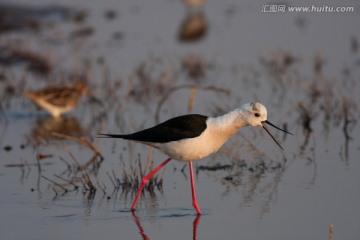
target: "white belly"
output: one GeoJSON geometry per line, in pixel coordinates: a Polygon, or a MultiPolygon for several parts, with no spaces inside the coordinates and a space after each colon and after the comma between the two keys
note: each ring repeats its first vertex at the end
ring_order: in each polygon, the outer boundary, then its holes
{"type": "Polygon", "coordinates": [[[194,161],[199,160],[215,152],[230,138],[232,134],[226,134],[223,132],[211,132],[206,130],[199,136],[195,138],[188,138],[183,140],[160,144],[158,143],[152,144],[148,144],[157,148],[172,158],[176,160],[183,161],[194,161]]]}

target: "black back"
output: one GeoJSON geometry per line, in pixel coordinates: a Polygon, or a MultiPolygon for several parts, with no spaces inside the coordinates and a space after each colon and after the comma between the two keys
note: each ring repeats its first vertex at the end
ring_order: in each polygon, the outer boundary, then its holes
{"type": "Polygon", "coordinates": [[[208,117],[206,116],[195,114],[190,114],[173,118],[153,127],[137,132],[130,134],[121,135],[111,134],[100,134],[113,138],[121,138],[131,140],[149,142],[160,143],[164,143],[189,138],[193,138],[199,136],[206,128],[206,121],[208,117]]]}

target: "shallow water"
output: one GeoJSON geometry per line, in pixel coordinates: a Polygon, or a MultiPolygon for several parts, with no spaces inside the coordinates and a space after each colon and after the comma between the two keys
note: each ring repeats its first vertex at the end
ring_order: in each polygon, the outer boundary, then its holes
{"type": "MultiPolygon", "coordinates": [[[[38,11],[31,11],[42,24],[40,30],[19,29],[0,34],[0,46],[30,50],[48,58],[53,67],[49,76],[31,72],[25,62],[19,61],[11,65],[0,65],[1,112],[0,147],[0,239],[64,239],[68,238],[91,239],[240,239],[328,239],[330,223],[334,225],[334,239],[358,239],[360,218],[359,136],[360,130],[356,121],[359,117],[359,50],[355,47],[360,36],[354,23],[359,21],[357,2],[338,3],[356,7],[355,13],[283,13],[261,13],[261,3],[229,1],[207,1],[204,11],[208,25],[207,31],[203,38],[191,43],[178,42],[177,35],[186,15],[184,6],[178,1],[104,1],[100,3],[77,0],[72,5],[54,1],[56,5],[68,7],[70,12],[83,10],[88,14],[83,23],[59,17],[58,12],[38,16],[38,11]],[[179,162],[171,162],[159,176],[163,181],[162,190],[155,188],[154,194],[145,191],[134,214],[129,210],[135,193],[114,189],[112,179],[138,172],[139,158],[144,170],[148,157],[156,165],[167,158],[163,154],[136,143],[92,138],[100,132],[131,132],[147,127],[171,117],[190,112],[217,116],[255,99],[267,106],[270,122],[286,128],[295,135],[285,137],[274,129],[270,129],[286,150],[281,150],[262,129],[243,129],[228,142],[218,153],[194,164],[196,171],[195,180],[199,204],[204,214],[198,218],[192,207],[188,167],[179,162]],[[69,72],[85,75],[93,95],[92,101],[83,98],[76,110],[59,120],[52,119],[46,113],[37,111],[30,102],[21,96],[21,91],[69,81],[69,72]],[[71,135],[83,134],[105,156],[103,161],[96,159],[84,168],[97,189],[94,196],[83,188],[84,171],[75,170],[78,165],[85,166],[94,153],[86,147],[71,140],[54,139],[50,131],[71,135]],[[194,78],[186,66],[186,61],[201,59],[194,78]],[[306,113],[310,116],[311,133],[306,134],[306,113]],[[75,191],[65,180],[75,179],[79,189],[75,191]],[[111,9],[116,12],[114,19],[108,19],[104,14],[111,9]],[[37,153],[53,155],[38,160],[37,153]],[[15,86],[15,92],[8,91],[8,86],[15,86]],[[70,191],[65,194],[58,183],[70,191]],[[350,136],[346,137],[343,126],[350,136]],[[85,28],[94,30],[81,32],[85,28]]],[[[21,6],[38,9],[49,6],[47,1],[17,1],[21,6]]]]}

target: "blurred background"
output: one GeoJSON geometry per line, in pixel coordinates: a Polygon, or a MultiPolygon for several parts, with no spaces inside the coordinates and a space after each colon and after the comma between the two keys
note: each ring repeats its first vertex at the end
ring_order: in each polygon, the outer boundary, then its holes
{"type": "Polygon", "coordinates": [[[81,238],[136,239],[262,239],[313,239],[317,238],[356,239],[360,238],[360,193],[359,128],[360,80],[359,19],[360,3],[356,1],[312,1],[160,0],[47,1],[43,0],[0,0],[0,238],[5,239],[81,238]],[[162,153],[137,143],[95,138],[98,133],[128,133],[149,127],[173,117],[189,113],[218,116],[252,101],[259,101],[267,107],[269,121],[295,135],[286,136],[274,129],[270,130],[286,150],[281,150],[262,129],[243,129],[215,154],[195,164],[198,200],[204,214],[198,218],[192,208],[187,164],[173,161],[148,183],[134,215],[129,210],[141,177],[167,158],[162,153]]]}

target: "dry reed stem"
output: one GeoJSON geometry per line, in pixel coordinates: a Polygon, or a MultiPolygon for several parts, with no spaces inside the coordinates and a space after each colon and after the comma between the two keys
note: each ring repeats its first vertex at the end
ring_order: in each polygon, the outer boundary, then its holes
{"type": "Polygon", "coordinates": [[[188,101],[188,112],[191,112],[193,108],[195,102],[196,96],[196,88],[191,88],[191,89],[188,101]]]}
{"type": "Polygon", "coordinates": [[[95,154],[94,154],[88,162],[87,161],[83,167],[85,169],[86,169],[91,165],[93,165],[93,170],[95,174],[99,168],[101,163],[103,159],[100,158],[100,159],[98,162],[97,159],[99,155],[95,154]]]}
{"type": "Polygon", "coordinates": [[[116,186],[114,179],[113,181],[112,177],[108,171],[106,171],[106,173],[108,177],[112,183],[114,188],[116,189],[117,188],[117,184],[116,186]]]}
{"type": "Polygon", "coordinates": [[[156,124],[159,124],[159,117],[161,109],[163,105],[170,96],[175,92],[179,90],[186,89],[197,89],[207,91],[211,91],[220,93],[228,95],[230,94],[230,91],[227,89],[214,86],[210,85],[211,86],[199,86],[192,84],[184,84],[182,85],[176,86],[169,89],[163,96],[158,103],[155,112],[155,120],[156,124]]]}
{"type": "Polygon", "coordinates": [[[68,150],[68,153],[71,158],[75,163],[77,165],[77,169],[82,170],[83,169],[79,162],[77,160],[74,156],[71,151],[68,150]]]}
{"type": "MultiPolygon", "coordinates": [[[[104,184],[100,184],[99,180],[98,182],[97,180],[97,185],[102,191],[103,192],[103,196],[106,196],[107,195],[106,190],[106,185],[104,184]]],[[[109,195],[108,198],[109,199],[110,199],[109,195]]]]}
{"type": "Polygon", "coordinates": [[[349,124],[350,124],[355,121],[350,119],[349,114],[350,116],[351,106],[349,99],[345,96],[343,96],[343,99],[342,104],[344,121],[343,128],[344,135],[347,141],[352,139],[349,133],[349,124]]]}
{"type": "Polygon", "coordinates": [[[104,158],[100,152],[93,144],[83,137],[76,137],[60,133],[56,132],[52,132],[51,135],[57,137],[66,139],[74,141],[79,143],[87,147],[91,150],[102,159],[104,159],[104,158]]]}
{"type": "Polygon", "coordinates": [[[303,102],[299,102],[298,106],[301,111],[301,116],[300,116],[302,121],[302,125],[305,132],[312,132],[311,121],[312,123],[313,118],[312,114],[308,108],[306,108],[303,102]]]}
{"type": "Polygon", "coordinates": [[[56,174],[53,175],[57,178],[58,178],[63,181],[69,184],[70,186],[71,184],[74,188],[74,190],[76,190],[80,187],[78,186],[74,183],[72,182],[74,181],[68,180],[56,174]]]}
{"type": "Polygon", "coordinates": [[[66,164],[67,168],[67,169],[71,170],[71,164],[68,163],[64,158],[60,156],[60,160],[66,164]]]}
{"type": "MultiPolygon", "coordinates": [[[[62,189],[63,189],[64,193],[66,193],[70,191],[62,185],[50,179],[43,175],[41,177],[45,179],[51,183],[57,186],[62,189]]],[[[55,192],[57,193],[56,190],[55,192]]]]}

